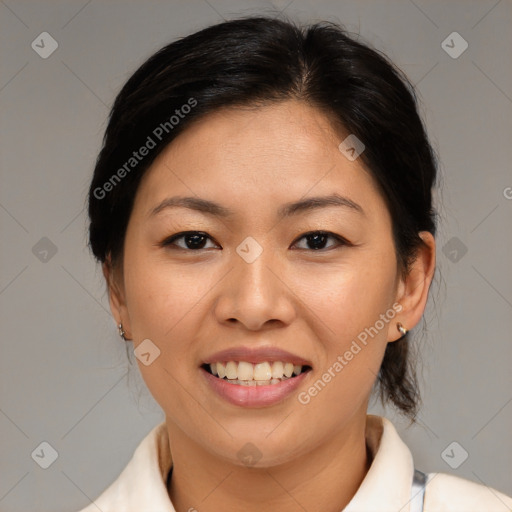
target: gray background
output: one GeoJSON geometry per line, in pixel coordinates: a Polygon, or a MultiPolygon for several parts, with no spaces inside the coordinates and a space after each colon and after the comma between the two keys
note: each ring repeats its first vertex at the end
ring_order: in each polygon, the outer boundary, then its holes
{"type": "Polygon", "coordinates": [[[230,16],[284,9],[287,15],[303,21],[337,20],[389,55],[417,85],[432,143],[441,156],[442,188],[438,195],[442,223],[438,237],[438,272],[425,320],[428,332],[414,341],[421,351],[423,406],[416,425],[406,430],[407,422],[375,404],[369,411],[392,418],[413,453],[418,469],[451,473],[480,482],[512,495],[512,274],[510,270],[512,203],[512,136],[511,1],[316,1],[234,2],[230,0],[154,1],[34,1],[4,0],[0,2],[1,73],[0,86],[1,173],[0,220],[2,235],[0,276],[1,338],[0,379],[0,508],[2,512],[68,511],[82,508],[116,478],[143,437],[163,416],[133,367],[129,372],[124,344],[119,340],[109,310],[102,275],[86,248],[85,195],[111,104],[121,85],[148,56],[173,39],[230,16]],[[45,440],[58,452],[58,459],[45,471],[30,455],[45,440]],[[455,60],[440,45],[455,30],[470,44],[467,50],[455,60]],[[58,42],[58,49],[45,60],[30,45],[45,30],[58,42]],[[450,458],[461,461],[465,449],[470,456],[455,470],[441,456],[452,441],[459,442],[450,458]]]}

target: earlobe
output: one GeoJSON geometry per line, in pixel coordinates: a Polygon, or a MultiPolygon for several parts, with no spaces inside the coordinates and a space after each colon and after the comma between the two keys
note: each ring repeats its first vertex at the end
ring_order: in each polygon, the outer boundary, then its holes
{"type": "Polygon", "coordinates": [[[420,321],[426,306],[428,294],[435,270],[435,254],[436,246],[434,236],[429,232],[424,231],[419,233],[424,243],[418,248],[414,262],[411,265],[408,273],[401,281],[398,287],[397,294],[397,301],[402,306],[402,310],[396,318],[396,322],[391,325],[388,331],[388,341],[396,341],[400,339],[420,321]]]}
{"type": "Polygon", "coordinates": [[[103,274],[106,282],[109,299],[109,305],[117,327],[121,323],[127,338],[131,337],[130,334],[130,322],[123,290],[119,283],[119,276],[115,276],[115,270],[111,262],[110,256],[110,254],[102,265],[103,274]]]}

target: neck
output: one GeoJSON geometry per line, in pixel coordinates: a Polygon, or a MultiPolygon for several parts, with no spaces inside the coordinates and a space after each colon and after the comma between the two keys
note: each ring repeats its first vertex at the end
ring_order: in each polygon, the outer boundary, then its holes
{"type": "Polygon", "coordinates": [[[244,467],[219,458],[206,451],[173,425],[167,423],[174,469],[167,489],[176,512],[186,512],[197,509],[206,512],[241,509],[250,512],[260,512],[262,508],[284,512],[295,512],[299,510],[321,510],[325,512],[339,512],[349,503],[363,480],[371,464],[371,456],[365,441],[366,413],[363,417],[355,418],[327,441],[301,457],[280,465],[264,468],[244,467]]]}

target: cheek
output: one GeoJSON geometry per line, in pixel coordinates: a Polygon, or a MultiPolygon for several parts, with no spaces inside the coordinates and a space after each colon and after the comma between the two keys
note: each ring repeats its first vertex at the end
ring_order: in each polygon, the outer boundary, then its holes
{"type": "MultiPolygon", "coordinates": [[[[381,315],[386,313],[394,302],[395,262],[393,257],[383,254],[378,258],[367,259],[363,253],[341,265],[323,269],[319,266],[314,272],[306,271],[299,276],[294,289],[300,290],[301,298],[307,306],[323,324],[325,335],[332,349],[342,349],[345,344],[355,338],[366,329],[374,325],[381,315]]],[[[387,333],[379,323],[381,334],[385,337],[387,333]]]]}
{"type": "Polygon", "coordinates": [[[137,360],[139,369],[148,389],[164,411],[182,411],[176,417],[171,413],[176,424],[199,421],[201,410],[190,409],[190,395],[183,391],[184,387],[190,389],[190,384],[197,376],[193,373],[198,371],[191,363],[190,356],[199,341],[197,334],[201,321],[197,316],[202,307],[201,298],[206,299],[208,290],[213,286],[211,273],[194,272],[192,281],[190,273],[180,273],[176,267],[159,263],[139,265],[133,256],[132,260],[126,260],[127,276],[125,280],[126,295],[129,300],[128,307],[135,348],[144,340],[149,339],[160,351],[159,356],[148,366],[137,360]]]}
{"type": "Polygon", "coordinates": [[[319,353],[321,364],[315,373],[315,379],[302,397],[298,397],[301,404],[311,406],[310,410],[317,409],[319,414],[329,409],[335,418],[337,409],[340,414],[354,408],[368,396],[378,373],[387,342],[388,328],[396,314],[392,306],[394,302],[395,259],[387,253],[374,260],[380,264],[368,264],[370,260],[361,255],[358,261],[339,268],[334,272],[330,269],[324,273],[305,273],[302,277],[302,297],[308,309],[312,311],[316,320],[315,337],[321,341],[321,349],[319,353]]]}
{"type": "Polygon", "coordinates": [[[151,257],[134,255],[126,261],[126,272],[125,285],[131,326],[135,340],[140,340],[146,338],[154,339],[161,343],[168,340],[172,341],[174,333],[181,330],[189,318],[194,315],[194,307],[200,307],[199,303],[210,287],[211,274],[206,274],[198,268],[192,274],[190,269],[182,270],[163,261],[152,261],[151,257]]]}

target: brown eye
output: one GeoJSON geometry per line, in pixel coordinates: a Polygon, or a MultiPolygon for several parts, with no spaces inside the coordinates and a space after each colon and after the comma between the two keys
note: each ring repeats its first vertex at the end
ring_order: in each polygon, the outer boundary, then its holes
{"type": "Polygon", "coordinates": [[[173,245],[181,249],[188,250],[201,250],[207,248],[205,245],[207,241],[212,239],[205,233],[197,231],[190,231],[176,234],[165,240],[161,245],[167,247],[173,245]],[[183,240],[184,245],[174,243],[178,240],[183,240]]]}
{"type": "MultiPolygon", "coordinates": [[[[304,249],[321,250],[325,249],[327,242],[330,238],[335,240],[338,242],[337,246],[349,245],[347,241],[338,235],[330,232],[322,231],[315,231],[304,234],[298,239],[300,240],[305,239],[306,241],[307,247],[300,247],[300,249],[304,249]]],[[[326,247],[329,249],[336,246],[336,244],[326,247]]]]}

